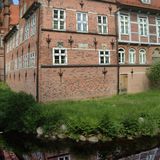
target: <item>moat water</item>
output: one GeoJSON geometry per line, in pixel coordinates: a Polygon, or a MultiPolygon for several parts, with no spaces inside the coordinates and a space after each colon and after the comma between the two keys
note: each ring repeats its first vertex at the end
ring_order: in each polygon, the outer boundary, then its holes
{"type": "Polygon", "coordinates": [[[57,141],[44,140],[34,137],[36,136],[30,136],[17,134],[13,134],[7,135],[0,135],[0,160],[6,159],[7,160],[160,160],[160,137],[145,137],[134,140],[116,140],[112,142],[92,144],[88,143],[82,143],[69,140],[57,141]]]}

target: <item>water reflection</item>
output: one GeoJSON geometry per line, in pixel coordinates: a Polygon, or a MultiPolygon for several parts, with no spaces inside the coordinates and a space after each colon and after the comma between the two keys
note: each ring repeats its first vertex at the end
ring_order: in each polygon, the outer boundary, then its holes
{"type": "Polygon", "coordinates": [[[154,138],[146,137],[141,138],[134,140],[114,140],[114,142],[102,143],[95,144],[83,143],[73,141],[69,140],[58,141],[44,140],[39,139],[34,136],[22,135],[13,133],[8,135],[4,135],[0,137],[0,146],[1,150],[0,155],[1,159],[3,160],[3,156],[2,151],[3,150],[4,155],[7,160],[160,160],[160,137],[152,137],[154,138]]]}

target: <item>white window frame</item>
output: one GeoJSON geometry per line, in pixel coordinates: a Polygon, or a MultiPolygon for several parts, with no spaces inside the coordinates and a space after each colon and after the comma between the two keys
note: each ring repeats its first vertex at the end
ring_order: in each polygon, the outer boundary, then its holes
{"type": "Polygon", "coordinates": [[[62,9],[53,9],[53,14],[52,12],[53,16],[52,14],[53,18],[52,17],[53,20],[53,29],[56,30],[65,31],[66,29],[66,11],[62,9]],[[54,11],[58,11],[58,18],[54,18],[54,11]],[[60,16],[60,12],[63,11],[64,13],[64,19],[61,19],[60,16]],[[58,28],[54,28],[54,21],[57,21],[58,23],[58,28]],[[61,30],[60,23],[63,22],[64,22],[64,28],[62,29],[61,30]]]}
{"type": "Polygon", "coordinates": [[[36,31],[36,14],[33,14],[31,18],[31,36],[34,35],[35,35],[36,31]]]}
{"type": "Polygon", "coordinates": [[[136,62],[136,50],[134,48],[130,48],[132,49],[129,49],[129,63],[131,64],[135,64],[136,62]],[[130,51],[133,50],[133,52],[130,51]]]}
{"type": "Polygon", "coordinates": [[[146,64],[146,50],[144,49],[140,49],[139,52],[139,63],[142,64],[146,64]]]}
{"type": "Polygon", "coordinates": [[[151,0],[141,0],[142,3],[149,4],[151,3],[151,0]]]}
{"type": "Polygon", "coordinates": [[[98,29],[97,29],[99,34],[108,34],[108,17],[103,15],[98,15],[97,17],[98,29]],[[99,16],[101,19],[101,23],[99,23],[99,16]],[[101,27],[102,31],[103,32],[100,32],[99,27],[101,27]],[[106,23],[104,23],[104,18],[106,18],[106,23]],[[104,27],[106,27],[106,32],[104,32],[104,27]]]}
{"type": "Polygon", "coordinates": [[[148,25],[148,17],[145,16],[140,16],[138,17],[138,24],[139,24],[139,34],[140,36],[148,37],[149,34],[149,28],[148,29],[149,25],[148,25]],[[142,30],[144,30],[141,32],[141,27],[142,27],[142,30]],[[141,22],[141,19],[142,19],[142,22],[141,22]],[[145,20],[146,20],[146,23],[145,23],[145,20]],[[143,25],[141,26],[141,25],[143,25]]]}
{"type": "Polygon", "coordinates": [[[54,48],[52,49],[53,61],[53,65],[67,65],[68,61],[67,53],[67,49],[65,48],[54,48]],[[61,50],[59,51],[64,50],[65,50],[65,63],[60,63],[62,62],[61,58],[62,54],[60,51],[59,55],[57,53],[57,57],[58,55],[59,57],[59,63],[55,63],[55,59],[56,53],[55,55],[55,50],[61,50]]]}
{"type": "Polygon", "coordinates": [[[157,27],[156,26],[157,30],[157,37],[160,38],[160,17],[157,17],[156,20],[156,25],[157,27]]]}
{"type": "Polygon", "coordinates": [[[119,48],[118,52],[119,56],[119,64],[125,64],[125,49],[123,48],[119,48]],[[123,56],[121,55],[124,54],[123,56]],[[122,52],[122,50],[123,50],[123,51],[122,52]],[[123,57],[124,57],[124,58],[123,59],[123,57]]]}
{"type": "Polygon", "coordinates": [[[28,39],[30,35],[30,19],[26,22],[25,27],[24,40],[28,39]]]}
{"type": "Polygon", "coordinates": [[[84,12],[77,12],[76,15],[76,24],[77,32],[87,33],[88,31],[88,14],[84,12]],[[86,15],[86,21],[83,21],[83,15],[86,15]],[[81,25],[81,29],[79,31],[78,27],[78,23],[79,24],[81,25]],[[81,17],[79,21],[78,19],[78,15],[79,13],[81,17]],[[84,24],[86,24],[86,32],[84,29],[84,24]]]}
{"type": "Polygon", "coordinates": [[[29,58],[29,65],[28,65],[30,68],[35,67],[35,52],[32,52],[28,54],[29,58]]]}
{"type": "Polygon", "coordinates": [[[63,158],[63,160],[65,160],[66,156],[68,159],[69,160],[70,160],[70,155],[66,155],[58,157],[58,160],[61,160],[59,159],[63,158]]]}
{"type": "Polygon", "coordinates": [[[120,13],[119,17],[120,15],[119,19],[121,20],[119,20],[120,24],[120,31],[121,35],[129,35],[130,33],[130,16],[129,15],[124,13],[120,13]],[[123,24],[123,31],[125,32],[122,32],[122,22],[123,24]],[[123,15],[123,20],[122,18],[123,15]],[[126,19],[127,17],[127,21],[126,19]]]}
{"type": "Polygon", "coordinates": [[[99,50],[99,63],[101,65],[109,65],[110,64],[110,50],[99,50]],[[108,52],[108,56],[104,56],[106,55],[103,53],[103,56],[100,54],[100,52],[108,52]],[[105,57],[104,58],[104,63],[101,63],[101,57],[105,57]],[[108,57],[109,59],[108,58],[109,62],[107,64],[106,62],[106,57],[108,57]]]}

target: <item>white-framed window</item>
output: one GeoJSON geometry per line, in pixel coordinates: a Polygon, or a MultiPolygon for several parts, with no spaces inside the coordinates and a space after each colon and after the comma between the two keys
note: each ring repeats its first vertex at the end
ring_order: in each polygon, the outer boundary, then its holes
{"type": "Polygon", "coordinates": [[[100,50],[99,53],[99,64],[110,64],[110,51],[108,50],[100,50]]]}
{"type": "Polygon", "coordinates": [[[77,31],[80,32],[88,32],[88,14],[86,13],[78,12],[77,15],[77,31]]]}
{"type": "Polygon", "coordinates": [[[3,47],[3,37],[4,36],[0,35],[0,47],[3,47]]]}
{"type": "Polygon", "coordinates": [[[30,22],[29,19],[26,23],[25,27],[24,40],[28,39],[30,34],[30,22]]]}
{"type": "Polygon", "coordinates": [[[66,21],[65,23],[66,19],[66,15],[64,10],[60,9],[54,9],[53,12],[53,29],[58,30],[65,30],[66,26],[66,21]]]}
{"type": "Polygon", "coordinates": [[[157,36],[160,37],[160,17],[158,17],[157,20],[157,36]]]}
{"type": "Polygon", "coordinates": [[[24,54],[26,55],[23,55],[23,68],[28,68],[28,54],[24,54]]]}
{"type": "Polygon", "coordinates": [[[124,64],[125,62],[125,50],[122,48],[121,47],[118,51],[119,55],[119,62],[120,64],[124,64]]]}
{"type": "Polygon", "coordinates": [[[139,34],[142,36],[148,36],[148,21],[147,17],[139,17],[139,34]]]}
{"type": "Polygon", "coordinates": [[[141,0],[142,3],[150,4],[151,2],[151,0],[141,0]]]}
{"type": "Polygon", "coordinates": [[[59,65],[57,64],[64,64],[62,65],[67,64],[67,50],[63,48],[53,48],[53,64],[57,65],[55,64],[59,65]]]}
{"type": "Polygon", "coordinates": [[[136,53],[135,49],[131,48],[129,51],[129,63],[131,64],[135,64],[136,60],[136,53]]]}
{"type": "Polygon", "coordinates": [[[139,52],[139,63],[142,64],[146,64],[146,50],[144,49],[140,49],[139,52]]]}
{"type": "Polygon", "coordinates": [[[66,155],[58,157],[58,160],[70,160],[70,155],[66,155]]]}
{"type": "Polygon", "coordinates": [[[31,35],[34,35],[36,32],[36,14],[33,14],[31,18],[31,35]]]}
{"type": "Polygon", "coordinates": [[[120,14],[120,32],[121,34],[125,34],[128,35],[129,33],[129,20],[130,22],[129,18],[130,19],[129,15],[125,14],[120,14]]]}
{"type": "Polygon", "coordinates": [[[35,67],[35,52],[31,52],[29,55],[29,67],[35,67]]]}
{"type": "Polygon", "coordinates": [[[98,19],[98,33],[103,34],[107,34],[108,32],[108,23],[107,16],[100,16],[99,14],[98,19]]]}

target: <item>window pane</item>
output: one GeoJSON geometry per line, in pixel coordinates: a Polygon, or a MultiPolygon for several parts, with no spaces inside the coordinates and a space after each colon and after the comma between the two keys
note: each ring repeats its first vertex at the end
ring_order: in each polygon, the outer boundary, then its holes
{"type": "Polygon", "coordinates": [[[56,20],[54,20],[54,29],[58,29],[58,21],[56,20]]]}
{"type": "Polygon", "coordinates": [[[58,18],[58,10],[54,10],[54,18],[58,18]]]}
{"type": "Polygon", "coordinates": [[[77,15],[77,20],[80,21],[81,21],[81,14],[79,12],[77,15]]]}
{"type": "Polygon", "coordinates": [[[60,29],[64,29],[64,21],[61,21],[60,24],[60,29]]]}
{"type": "Polygon", "coordinates": [[[104,63],[104,57],[100,57],[100,61],[103,65],[104,63]]]}
{"type": "Polygon", "coordinates": [[[60,19],[64,19],[64,11],[60,11],[60,19]]]}
{"type": "Polygon", "coordinates": [[[103,24],[104,24],[108,23],[106,21],[106,17],[103,17],[103,24]]]}
{"type": "Polygon", "coordinates": [[[98,16],[98,23],[101,23],[101,16],[98,16]]]}
{"type": "Polygon", "coordinates": [[[64,64],[65,62],[65,56],[61,56],[61,63],[64,64]]]}

